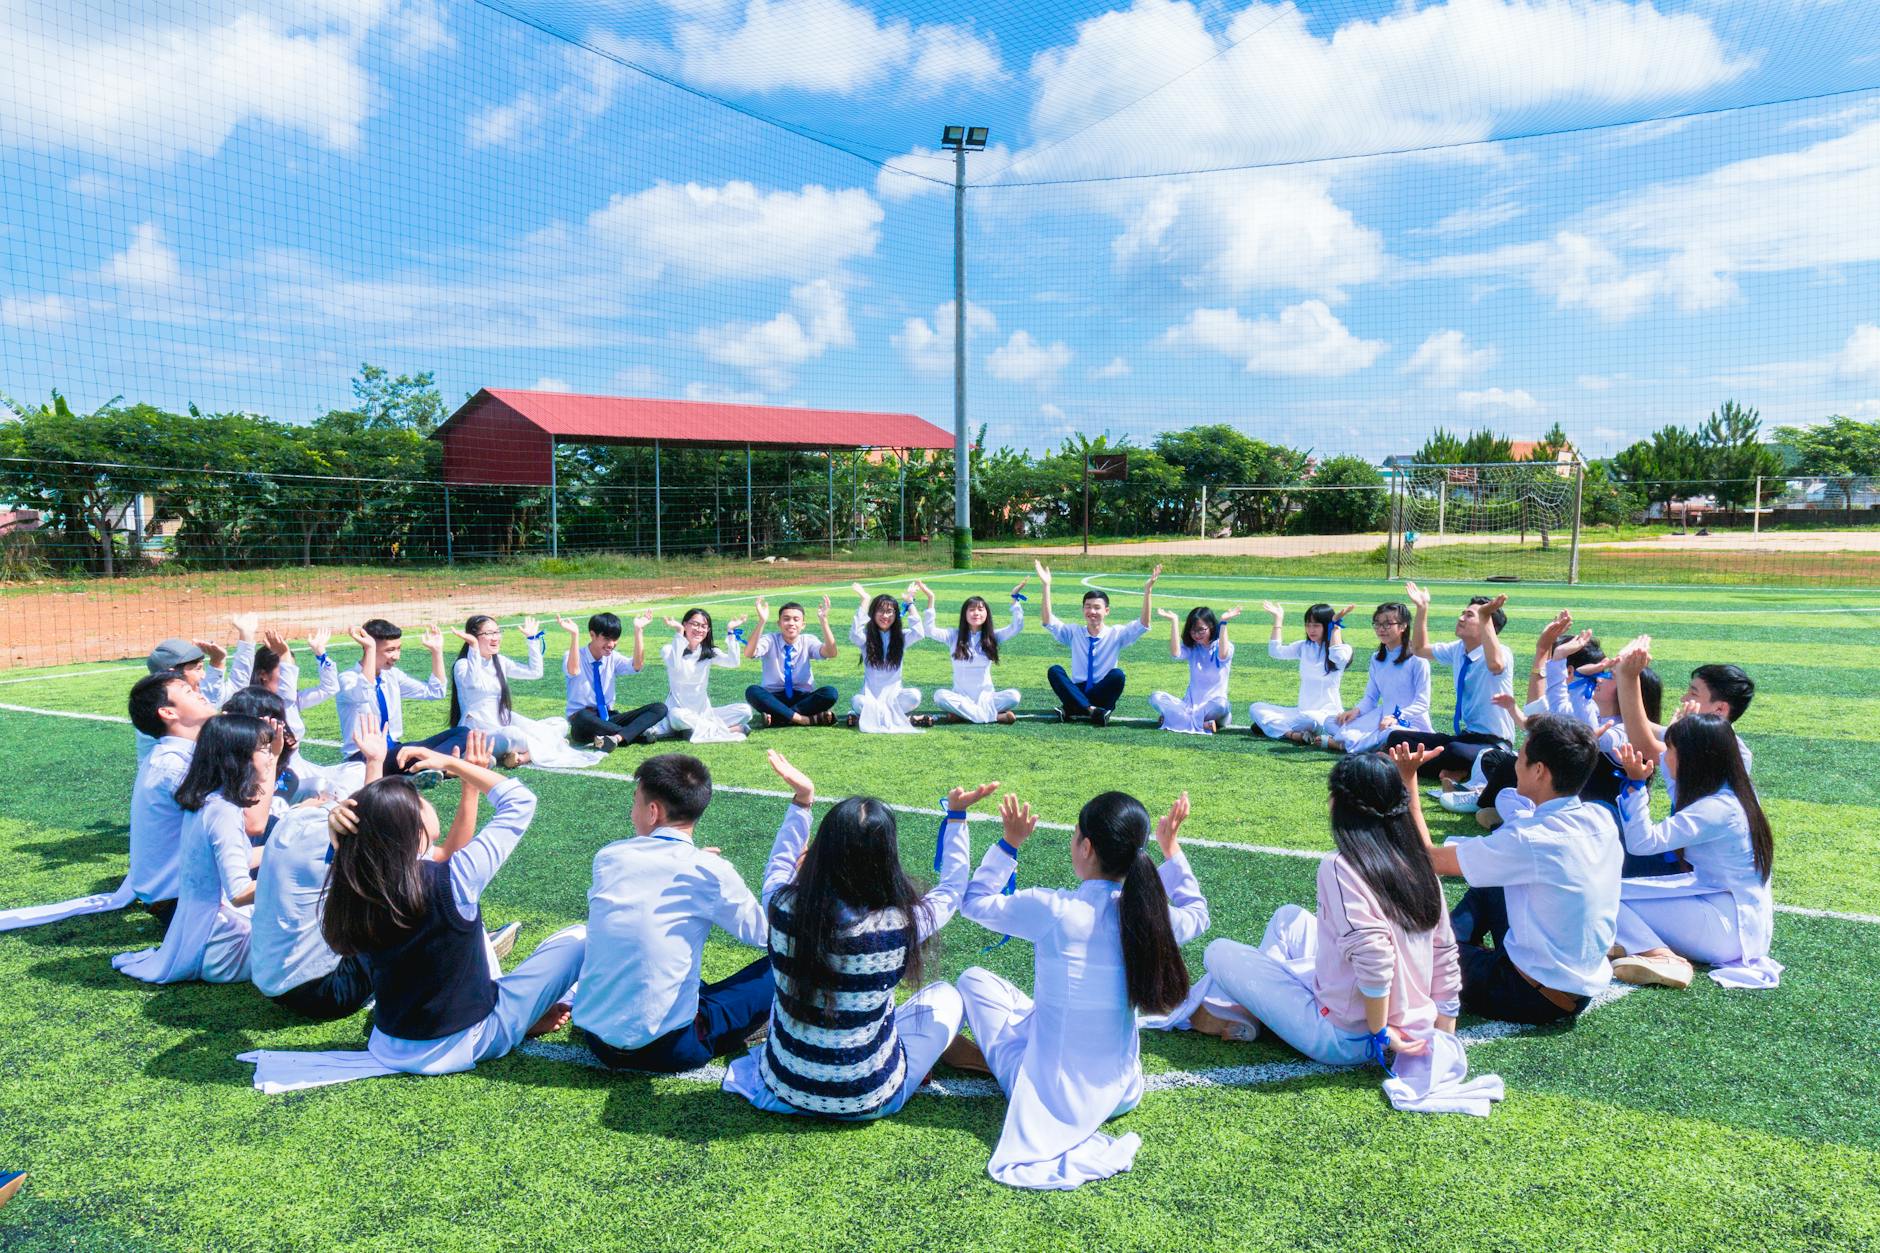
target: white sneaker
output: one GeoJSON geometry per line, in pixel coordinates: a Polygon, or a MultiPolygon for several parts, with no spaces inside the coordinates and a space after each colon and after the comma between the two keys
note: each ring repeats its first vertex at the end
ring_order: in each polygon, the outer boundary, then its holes
{"type": "Polygon", "coordinates": [[[1470,792],[1449,792],[1441,795],[1438,799],[1440,806],[1446,811],[1461,815],[1473,815],[1480,809],[1479,794],[1470,792]]]}
{"type": "Polygon", "coordinates": [[[1648,956],[1626,956],[1612,962],[1613,977],[1621,982],[1639,986],[1662,986],[1677,989],[1687,989],[1693,979],[1694,969],[1689,961],[1674,954],[1648,956]]]}

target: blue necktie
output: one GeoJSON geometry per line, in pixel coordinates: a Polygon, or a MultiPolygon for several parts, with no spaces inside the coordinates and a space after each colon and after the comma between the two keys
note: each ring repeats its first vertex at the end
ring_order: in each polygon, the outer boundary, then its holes
{"type": "Polygon", "coordinates": [[[591,661],[592,675],[592,683],[594,691],[596,712],[601,721],[607,721],[609,717],[609,706],[604,692],[602,667],[600,661],[596,659],[591,661]]]}
{"type": "Polygon", "coordinates": [[[1096,652],[1099,640],[1099,636],[1087,636],[1088,648],[1087,673],[1084,686],[1086,691],[1097,682],[1097,676],[1095,672],[1096,652]]]}
{"type": "Polygon", "coordinates": [[[375,691],[380,719],[380,727],[389,738],[393,734],[387,698],[384,689],[383,675],[377,675],[375,679],[375,691]]]}
{"type": "Polygon", "coordinates": [[[783,660],[784,694],[786,700],[793,700],[794,696],[793,655],[793,647],[787,643],[783,643],[783,660]]]}
{"type": "Polygon", "coordinates": [[[1463,710],[1465,693],[1465,686],[1472,659],[1465,653],[1457,670],[1455,707],[1452,716],[1452,733],[1459,735],[1463,732],[1464,724],[1463,710]]]}

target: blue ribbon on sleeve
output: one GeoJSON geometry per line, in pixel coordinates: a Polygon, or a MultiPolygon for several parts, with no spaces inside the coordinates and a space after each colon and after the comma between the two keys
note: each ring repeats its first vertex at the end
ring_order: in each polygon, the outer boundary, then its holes
{"type": "Polygon", "coordinates": [[[911,614],[914,608],[914,601],[901,602],[900,609],[901,615],[905,617],[911,614]]]}
{"type": "Polygon", "coordinates": [[[745,635],[742,627],[732,627],[727,632],[727,637],[739,645],[745,644],[745,635]]]}
{"type": "Polygon", "coordinates": [[[1028,601],[1028,597],[1021,593],[1013,592],[1011,598],[1015,601],[1019,601],[1021,602],[1028,601]]]}
{"type": "Polygon", "coordinates": [[[1597,687],[1597,678],[1593,676],[1579,675],[1569,682],[1569,689],[1573,694],[1585,699],[1591,699],[1597,687]]]}
{"type": "Polygon", "coordinates": [[[1649,779],[1633,779],[1624,769],[1614,769],[1612,775],[1621,782],[1621,795],[1647,790],[1649,786],[1649,779]]]}
{"type": "Polygon", "coordinates": [[[1388,1027],[1367,1037],[1366,1054],[1368,1060],[1374,1062],[1382,1068],[1388,1071],[1390,1068],[1387,1057],[1390,1046],[1388,1027]]]}

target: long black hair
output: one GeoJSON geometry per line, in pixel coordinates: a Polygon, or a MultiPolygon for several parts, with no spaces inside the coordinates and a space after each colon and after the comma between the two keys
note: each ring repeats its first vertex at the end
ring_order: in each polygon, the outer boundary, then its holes
{"type": "Polygon", "coordinates": [[[255,646],[249,687],[271,688],[276,682],[283,657],[265,645],[255,646]]]}
{"type": "MultiPolygon", "coordinates": [[[[509,723],[512,708],[511,696],[501,655],[499,651],[490,658],[498,680],[499,692],[499,721],[504,724],[509,723]]],[[[457,683],[452,679],[449,712],[450,726],[457,726],[461,719],[461,707],[457,683]]],[[[472,616],[465,622],[464,633],[475,637],[484,625],[497,622],[490,615],[478,614],[472,616]]],[[[456,660],[461,660],[470,655],[473,644],[467,639],[460,647],[456,660]]]]}
{"type": "Polygon", "coordinates": [[[696,617],[703,619],[706,629],[705,635],[699,646],[698,656],[702,660],[708,661],[715,657],[717,652],[715,645],[715,630],[712,617],[706,609],[695,607],[687,610],[680,620],[682,626],[696,617]]]}
{"type": "Polygon", "coordinates": [[[287,720],[287,708],[285,700],[275,691],[252,686],[235,691],[222,706],[222,714],[240,714],[259,719],[271,719],[280,724],[283,736],[283,757],[297,748],[298,739],[287,720]]]}
{"type": "Polygon", "coordinates": [[[1316,622],[1322,625],[1323,629],[1320,645],[1324,659],[1325,672],[1329,674],[1336,671],[1330,650],[1332,645],[1331,634],[1336,615],[1330,604],[1318,603],[1311,606],[1305,611],[1304,620],[1307,625],[1316,622]]]}
{"type": "Polygon", "coordinates": [[[1756,869],[1765,883],[1770,877],[1773,861],[1773,834],[1745,767],[1733,725],[1725,718],[1708,714],[1696,714],[1675,720],[1666,730],[1665,742],[1677,755],[1675,813],[1728,786],[1736,796],[1746,815],[1756,869]]]}
{"type": "Polygon", "coordinates": [[[866,612],[864,647],[861,662],[865,668],[894,668],[901,664],[904,646],[904,633],[900,603],[893,595],[879,593],[870,602],[866,612]],[[875,614],[884,604],[894,608],[894,617],[891,627],[885,632],[875,623],[875,614]]]}
{"type": "Polygon", "coordinates": [[[422,798],[410,780],[402,776],[390,776],[368,784],[353,794],[357,831],[338,840],[323,894],[321,931],[329,947],[344,957],[391,947],[415,930],[428,913],[427,887],[419,858],[425,836],[422,798]]]}
{"type": "Polygon", "coordinates": [[[272,743],[272,733],[266,724],[257,718],[237,713],[222,713],[210,719],[202,728],[186,774],[175,790],[177,807],[189,812],[198,811],[210,796],[219,794],[237,807],[245,808],[259,800],[264,791],[253,761],[256,752],[272,743]]]}
{"type": "MultiPolygon", "coordinates": [[[[1391,659],[1393,664],[1401,665],[1413,655],[1409,647],[1409,631],[1411,616],[1407,605],[1401,602],[1385,602],[1378,605],[1371,616],[1374,622],[1379,616],[1392,615],[1403,629],[1396,657],[1391,659]]],[[[1375,655],[1375,660],[1386,660],[1388,649],[1380,642],[1375,655]]]]}
{"type": "MultiPolygon", "coordinates": [[[[1661,722],[1663,684],[1655,670],[1648,666],[1641,670],[1639,678],[1642,703],[1646,718],[1655,725],[1661,722]]],[[[1580,667],[1602,662],[1607,658],[1597,637],[1590,637],[1584,646],[1564,659],[1571,677],[1577,673],[1580,667]]]]}
{"type": "Polygon", "coordinates": [[[1089,841],[1104,877],[1121,879],[1120,913],[1121,945],[1130,1004],[1147,1012],[1164,1012],[1180,1004],[1188,995],[1191,980],[1171,927],[1168,897],[1145,846],[1153,824],[1142,802],[1127,794],[1111,790],[1089,800],[1078,814],[1076,835],[1089,841]]]}
{"type": "Polygon", "coordinates": [[[975,633],[967,619],[967,611],[975,604],[986,611],[986,619],[977,630],[979,650],[987,660],[994,663],[998,662],[998,643],[988,603],[984,598],[976,595],[967,598],[961,605],[956,641],[952,654],[954,658],[962,661],[971,659],[971,636],[975,633]]]}
{"type": "Polygon", "coordinates": [[[924,964],[919,934],[920,920],[928,909],[921,888],[905,874],[899,858],[896,817],[885,803],[873,797],[854,796],[837,803],[823,818],[792,883],[773,895],[768,911],[771,931],[790,937],[790,954],[772,953],[780,975],[789,981],[786,1010],[791,1016],[814,1023],[833,1010],[841,979],[830,958],[843,941],[839,933],[859,920],[855,916],[894,910],[901,918],[900,939],[906,950],[902,981],[919,984],[924,964]]]}
{"type": "Polygon", "coordinates": [[[1333,765],[1329,780],[1332,831],[1336,848],[1375,895],[1387,917],[1406,932],[1414,934],[1432,931],[1441,920],[1444,898],[1426,848],[1409,815],[1409,792],[1395,766],[1379,752],[1344,756],[1333,765]]]}
{"type": "Polygon", "coordinates": [[[1191,648],[1199,647],[1194,637],[1195,628],[1199,625],[1204,625],[1208,628],[1211,644],[1217,647],[1220,641],[1220,625],[1217,617],[1209,606],[1196,606],[1190,610],[1185,620],[1182,632],[1182,641],[1185,646],[1191,648]]]}

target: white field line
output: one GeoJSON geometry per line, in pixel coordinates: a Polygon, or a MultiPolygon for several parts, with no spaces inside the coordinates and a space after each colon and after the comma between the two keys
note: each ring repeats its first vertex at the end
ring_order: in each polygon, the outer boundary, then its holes
{"type": "Polygon", "coordinates": [[[93,669],[6,679],[0,680],[0,686],[28,683],[42,683],[71,678],[146,669],[143,665],[116,665],[93,669]]]}
{"type": "MultiPolygon", "coordinates": [[[[1309,1061],[1298,1061],[1145,1074],[1145,1092],[1195,1088],[1263,1086],[1314,1075],[1331,1075],[1347,1069],[1309,1061]]],[[[1002,1095],[996,1083],[989,1079],[955,1079],[929,1082],[921,1092],[944,1097],[990,1098],[1002,1095]]],[[[577,1045],[536,1040],[523,1043],[521,1052],[546,1059],[603,1068],[587,1049],[577,1045]]],[[[1321,859],[1324,852],[1188,837],[1186,842],[1195,846],[1293,858],[1321,859]]],[[[1487,1022],[1459,1033],[1458,1038],[1467,1046],[1531,1034],[1535,1028],[1508,1022],[1487,1022]]],[[[130,720],[121,716],[49,710],[0,702],[0,710],[122,725],[130,720]]],[[[1810,917],[1880,925],[1880,916],[1815,909],[1777,904],[1775,910],[1810,917]]],[[[714,1065],[663,1077],[688,1082],[722,1084],[726,1071],[722,1065],[714,1065]]],[[[1593,999],[1585,1012],[1604,1007],[1636,990],[1615,982],[1593,999]]],[[[781,790],[715,785],[714,791],[787,800],[790,794],[781,790]]],[[[600,779],[616,783],[631,783],[629,775],[582,769],[545,771],[600,779]]],[[[904,813],[934,817],[943,816],[940,808],[889,804],[889,808],[904,813]]],[[[302,742],[319,747],[339,748],[336,741],[311,739],[302,742]]],[[[1040,822],[1039,827],[1068,832],[1069,824],[1040,822]]],[[[971,814],[968,821],[997,822],[996,815],[971,814]]]]}

